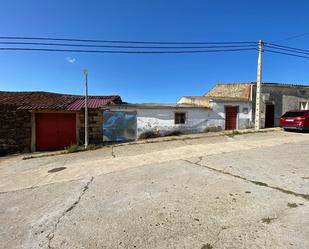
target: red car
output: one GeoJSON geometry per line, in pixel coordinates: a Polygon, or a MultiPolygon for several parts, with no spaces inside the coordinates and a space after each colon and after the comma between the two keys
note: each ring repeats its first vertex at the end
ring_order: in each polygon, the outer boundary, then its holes
{"type": "Polygon", "coordinates": [[[289,111],[287,112],[281,117],[279,126],[285,129],[286,130],[292,129],[299,130],[309,130],[309,110],[296,110],[294,111],[289,111]]]}

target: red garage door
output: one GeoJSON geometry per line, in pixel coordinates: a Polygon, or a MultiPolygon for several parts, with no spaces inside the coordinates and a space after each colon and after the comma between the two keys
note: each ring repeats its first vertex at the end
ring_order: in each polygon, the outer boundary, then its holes
{"type": "Polygon", "coordinates": [[[225,129],[228,130],[235,130],[237,127],[237,117],[238,107],[236,106],[226,106],[225,109],[225,129]]]}
{"type": "Polygon", "coordinates": [[[69,113],[35,113],[36,119],[36,150],[38,151],[59,150],[71,145],[72,144],[76,144],[76,115],[69,113]]]}

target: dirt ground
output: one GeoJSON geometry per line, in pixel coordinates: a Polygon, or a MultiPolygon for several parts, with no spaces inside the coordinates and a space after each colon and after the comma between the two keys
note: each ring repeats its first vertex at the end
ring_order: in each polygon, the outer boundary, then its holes
{"type": "Polygon", "coordinates": [[[213,137],[121,146],[104,148],[94,151],[25,160],[20,156],[4,158],[0,159],[0,248],[160,248],[187,248],[194,249],[229,248],[309,248],[309,134],[276,131],[264,133],[213,137]]]}

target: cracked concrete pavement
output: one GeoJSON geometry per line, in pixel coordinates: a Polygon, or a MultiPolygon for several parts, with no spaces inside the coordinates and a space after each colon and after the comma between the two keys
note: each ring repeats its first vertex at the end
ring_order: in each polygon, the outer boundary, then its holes
{"type": "Polygon", "coordinates": [[[221,137],[124,146],[72,154],[26,160],[16,157],[0,159],[0,248],[169,248],[309,248],[309,167],[309,134],[277,132],[221,137]],[[60,166],[65,168],[51,174],[47,172],[60,166]]]}

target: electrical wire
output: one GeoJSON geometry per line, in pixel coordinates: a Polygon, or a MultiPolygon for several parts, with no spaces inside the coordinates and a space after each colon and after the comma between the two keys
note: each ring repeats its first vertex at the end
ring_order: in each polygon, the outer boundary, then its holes
{"type": "Polygon", "coordinates": [[[279,49],[279,48],[284,49],[292,50],[296,52],[297,51],[307,53],[309,53],[309,50],[305,49],[303,49],[292,47],[280,45],[272,43],[264,43],[266,47],[267,46],[270,47],[271,45],[271,47],[279,49]]]}
{"type": "Polygon", "coordinates": [[[264,49],[264,51],[274,53],[285,55],[297,57],[304,58],[308,58],[309,60],[309,56],[305,56],[296,54],[289,53],[277,51],[268,49],[264,49]]]}
{"type": "Polygon", "coordinates": [[[256,47],[256,45],[223,45],[203,46],[142,46],[122,45],[102,45],[82,44],[77,44],[57,43],[52,43],[32,42],[4,42],[0,41],[0,44],[7,45],[30,45],[49,46],[53,46],[74,47],[78,47],[99,48],[125,48],[146,49],[193,49],[224,48],[235,48],[256,47]]]}
{"type": "Polygon", "coordinates": [[[255,48],[246,48],[232,49],[200,50],[185,50],[163,51],[143,51],[121,50],[95,50],[65,49],[61,49],[39,48],[32,48],[10,47],[0,47],[0,50],[5,51],[32,51],[53,52],[69,52],[90,53],[103,53],[124,54],[176,54],[195,53],[199,53],[220,52],[232,52],[241,51],[258,50],[255,48]]]}
{"type": "Polygon", "coordinates": [[[275,42],[281,42],[290,40],[305,36],[309,35],[309,32],[305,32],[307,33],[304,33],[292,36],[282,39],[274,41],[275,42]]]}
{"type": "Polygon", "coordinates": [[[55,41],[59,41],[80,42],[84,42],[105,43],[113,43],[140,44],[176,44],[187,45],[202,44],[206,45],[217,44],[257,44],[257,42],[245,41],[220,42],[175,42],[167,41],[169,42],[157,41],[133,41],[113,40],[104,40],[84,39],[64,38],[43,37],[26,37],[6,36],[0,36],[1,41],[2,40],[38,40],[55,41]]]}

